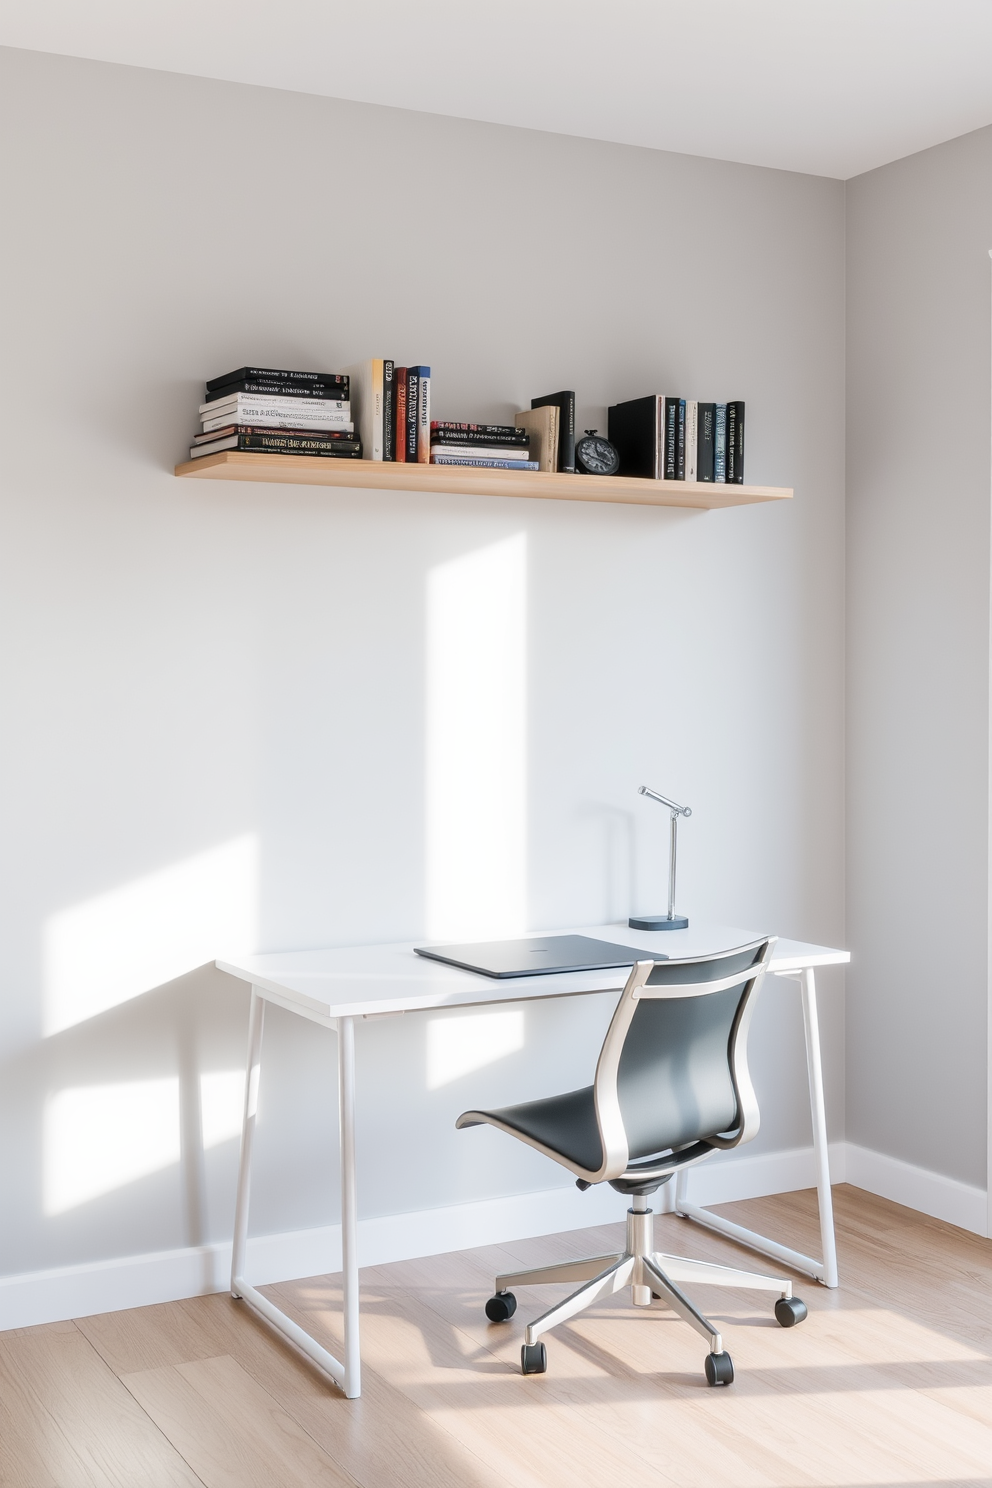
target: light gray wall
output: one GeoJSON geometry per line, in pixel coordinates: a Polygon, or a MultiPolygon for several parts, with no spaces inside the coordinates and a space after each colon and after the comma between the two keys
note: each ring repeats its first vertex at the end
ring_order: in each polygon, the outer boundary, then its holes
{"type": "MultiPolygon", "coordinates": [[[[142,949],[140,913],[202,853],[254,840],[260,860],[257,943],[262,950],[396,939],[424,934],[425,594],[437,566],[523,533],[527,544],[527,922],[535,928],[589,922],[663,904],[665,819],[634,795],[645,779],[689,802],[680,898],[690,915],[828,943],[843,942],[843,188],[836,182],[569,138],[8,50],[0,55],[4,295],[1,600],[4,646],[2,995],[0,999],[0,1271],[8,1273],[219,1238],[230,1230],[235,1141],[200,1152],[196,1076],[238,1069],[244,1054],[246,992],[191,959],[168,984],[46,1034],[44,991],[53,945],[88,946],[90,972],[113,925],[128,924],[142,949]],[[537,393],[574,385],[581,424],[605,425],[606,403],[654,390],[748,401],[748,478],[796,487],[794,503],[703,514],[537,502],[175,481],[171,472],[194,430],[203,379],[245,362],[335,369],[372,353],[431,364],[437,416],[504,420],[537,393]],[[184,1159],[51,1214],[42,1187],[55,1129],[81,1091],[178,1079],[184,1159]]],[[[454,1133],[463,1106],[551,1092],[587,1076],[604,1006],[528,1010],[524,1051],[432,1091],[425,1090],[425,1018],[361,1029],[363,1212],[383,1214],[566,1183],[555,1167],[494,1133],[454,1133]]],[[[332,1038],[277,1013],[270,1016],[254,1217],[259,1231],[290,1230],[334,1218],[332,1038]]],[[[754,1066],[765,1122],[754,1151],[805,1145],[810,1127],[795,994],[774,986],[756,1017],[754,1066]]],[[[822,977],[830,1106],[840,1136],[843,1101],[841,977],[822,977]]]]}
{"type": "Polygon", "coordinates": [[[992,235],[992,129],[985,129],[861,176],[847,186],[848,614],[848,935],[853,954],[847,1012],[848,1138],[855,1142],[982,1188],[986,1184],[988,949],[990,270],[992,235]]]}

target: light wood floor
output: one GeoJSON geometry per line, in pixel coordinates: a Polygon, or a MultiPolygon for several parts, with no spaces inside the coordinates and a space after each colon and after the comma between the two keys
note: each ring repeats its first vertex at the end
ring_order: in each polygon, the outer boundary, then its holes
{"type": "MultiPolygon", "coordinates": [[[[0,1334],[0,1484],[28,1488],[198,1486],[209,1488],[428,1488],[663,1488],[731,1488],[951,1484],[992,1487],[992,1243],[844,1186],[836,1193],[842,1286],[832,1293],[807,1281],[796,1287],[811,1309],[803,1326],[783,1331],[771,1320],[770,1298],[697,1288],[703,1309],[719,1321],[738,1373],[731,1389],[707,1389],[701,1372],[706,1345],[669,1313],[631,1309],[616,1297],[548,1337],[549,1373],[524,1379],[518,1372],[521,1329],[560,1292],[547,1287],[525,1294],[510,1325],[489,1325],[482,1312],[495,1270],[608,1249],[621,1241],[619,1225],[363,1271],[364,1397],[349,1403],[239,1304],[221,1295],[0,1334]]],[[[814,1250],[817,1243],[813,1194],[803,1193],[726,1206],[723,1212],[814,1250]]],[[[339,1345],[340,1291],[333,1276],[268,1288],[272,1298],[333,1347],[339,1345]]],[[[659,1249],[739,1262],[744,1253],[671,1216],[658,1222],[659,1249]]]]}

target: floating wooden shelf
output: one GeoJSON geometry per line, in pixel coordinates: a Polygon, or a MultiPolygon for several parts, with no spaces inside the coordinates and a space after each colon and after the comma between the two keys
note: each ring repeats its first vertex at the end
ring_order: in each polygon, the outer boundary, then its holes
{"type": "Polygon", "coordinates": [[[229,450],[181,463],[174,468],[176,477],[456,493],[707,509],[722,508],[792,498],[792,488],[663,481],[629,477],[598,477],[584,475],[502,470],[493,468],[400,463],[247,452],[229,450]]]}

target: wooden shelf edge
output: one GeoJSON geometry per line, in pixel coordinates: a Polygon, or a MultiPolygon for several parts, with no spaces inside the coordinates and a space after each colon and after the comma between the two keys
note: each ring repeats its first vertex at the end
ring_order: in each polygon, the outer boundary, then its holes
{"type": "Polygon", "coordinates": [[[702,509],[717,509],[787,499],[793,496],[792,488],[661,481],[627,477],[602,477],[544,472],[525,472],[463,466],[443,466],[227,451],[183,462],[175,467],[175,477],[361,488],[522,497],[702,509]]]}

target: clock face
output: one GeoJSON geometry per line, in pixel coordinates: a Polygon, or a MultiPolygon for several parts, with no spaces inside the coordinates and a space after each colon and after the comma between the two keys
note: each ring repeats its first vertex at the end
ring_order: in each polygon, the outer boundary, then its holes
{"type": "Polygon", "coordinates": [[[590,435],[579,440],[576,445],[576,464],[586,473],[607,476],[616,474],[619,467],[619,455],[616,449],[607,439],[594,435],[590,435]]]}

